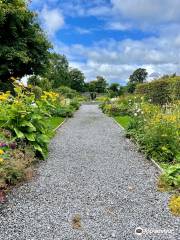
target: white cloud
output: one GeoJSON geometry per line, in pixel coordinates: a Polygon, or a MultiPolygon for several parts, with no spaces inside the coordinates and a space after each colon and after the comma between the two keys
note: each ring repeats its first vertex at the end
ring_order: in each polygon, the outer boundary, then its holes
{"type": "Polygon", "coordinates": [[[127,1],[121,0],[111,0],[111,2],[113,6],[113,10],[118,14],[119,14],[126,19],[131,19],[139,21],[143,21],[146,23],[150,23],[179,22],[180,20],[179,7],[180,9],[180,1],[178,0],[125,0],[127,1]]]}
{"type": "MultiPolygon", "coordinates": [[[[65,25],[63,16],[79,17],[83,18],[89,16],[94,16],[102,21],[105,25],[95,26],[96,30],[101,31],[101,29],[106,30],[133,31],[133,29],[154,33],[154,37],[147,37],[135,36],[141,40],[130,39],[128,37],[120,41],[113,39],[113,34],[111,39],[106,39],[102,34],[102,40],[88,46],[89,47],[78,44],[68,45],[58,42],[55,45],[55,50],[66,55],[72,66],[80,68],[85,74],[88,80],[92,80],[98,75],[103,75],[110,82],[114,81],[125,82],[129,76],[136,68],[141,67],[146,68],[151,76],[157,75],[168,74],[176,72],[180,74],[179,66],[180,64],[180,36],[179,32],[180,24],[180,16],[179,12],[180,6],[180,0],[112,0],[108,1],[102,0],[90,0],[92,1],[80,0],[62,1],[62,5],[58,0],[46,0],[45,3],[52,2],[56,8],[52,9],[44,7],[41,13],[41,17],[44,27],[50,36],[52,36],[65,25]],[[57,8],[61,7],[62,12],[57,8]]],[[[90,34],[95,29],[87,29],[76,26],[74,29],[81,34],[90,34]]],[[[42,0],[33,0],[37,2],[41,1],[42,5],[44,4],[42,0]]]]}
{"type": "Polygon", "coordinates": [[[90,15],[95,16],[108,16],[109,14],[109,10],[110,10],[108,6],[104,6],[103,5],[99,6],[93,7],[87,10],[86,14],[92,16],[90,15]]]}
{"type": "Polygon", "coordinates": [[[42,22],[43,27],[48,34],[48,35],[52,37],[57,31],[61,29],[64,25],[65,24],[63,15],[62,14],[58,8],[52,9],[48,9],[47,5],[46,7],[45,5],[40,13],[40,18],[42,22]]]}
{"type": "Polygon", "coordinates": [[[130,24],[118,22],[108,22],[106,26],[106,29],[115,30],[117,30],[122,31],[127,30],[131,28],[130,24]]]}
{"type": "Polygon", "coordinates": [[[90,31],[92,30],[79,27],[76,27],[75,29],[78,33],[83,34],[89,34],[92,32],[90,31]]]}
{"type": "Polygon", "coordinates": [[[107,39],[103,41],[97,43],[92,46],[88,47],[78,44],[67,46],[61,43],[57,49],[60,53],[64,53],[68,58],[70,62],[74,66],[78,67],[84,72],[86,76],[88,81],[94,79],[98,75],[102,75],[110,82],[117,81],[121,83],[127,81],[129,76],[136,68],[141,67],[146,68],[150,75],[155,72],[161,75],[175,73],[180,74],[180,68],[179,70],[180,60],[180,35],[178,34],[172,36],[165,36],[150,38],[139,40],[126,39],[121,41],[117,41],[112,39],[107,39]]]}

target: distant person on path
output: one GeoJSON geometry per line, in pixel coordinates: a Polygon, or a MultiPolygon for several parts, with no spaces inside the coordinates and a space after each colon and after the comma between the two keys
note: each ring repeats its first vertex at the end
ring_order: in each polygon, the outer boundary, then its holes
{"type": "Polygon", "coordinates": [[[95,92],[91,92],[90,94],[91,100],[95,100],[96,98],[96,93],[95,92]]]}

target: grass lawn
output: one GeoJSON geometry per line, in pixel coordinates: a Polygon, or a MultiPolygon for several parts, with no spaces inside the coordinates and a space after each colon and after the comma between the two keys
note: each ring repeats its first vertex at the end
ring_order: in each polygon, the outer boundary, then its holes
{"type": "Polygon", "coordinates": [[[127,116],[117,116],[113,118],[120,124],[120,125],[126,129],[127,129],[129,124],[132,119],[130,116],[126,115],[127,116]]]}
{"type": "Polygon", "coordinates": [[[49,118],[45,120],[46,122],[46,126],[52,130],[54,130],[63,122],[65,118],[61,117],[53,117],[49,118]]]}

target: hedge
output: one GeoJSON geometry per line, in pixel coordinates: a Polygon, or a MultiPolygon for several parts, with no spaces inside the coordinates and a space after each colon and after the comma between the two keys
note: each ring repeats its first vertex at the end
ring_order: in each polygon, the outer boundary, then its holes
{"type": "Polygon", "coordinates": [[[170,77],[172,78],[155,80],[149,83],[138,84],[136,88],[136,93],[138,94],[142,94],[146,96],[150,99],[151,99],[152,103],[159,104],[163,105],[174,100],[180,100],[180,77],[170,77]]]}

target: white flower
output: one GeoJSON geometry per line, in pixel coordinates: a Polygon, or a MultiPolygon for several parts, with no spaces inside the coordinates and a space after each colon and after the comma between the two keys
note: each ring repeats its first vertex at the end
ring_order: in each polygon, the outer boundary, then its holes
{"type": "Polygon", "coordinates": [[[34,101],[31,105],[31,106],[36,107],[37,106],[35,102],[34,101]]]}
{"type": "Polygon", "coordinates": [[[134,113],[134,116],[137,116],[137,113],[134,113]]]}
{"type": "Polygon", "coordinates": [[[118,98],[111,98],[111,102],[115,102],[117,99],[118,98]]]}

